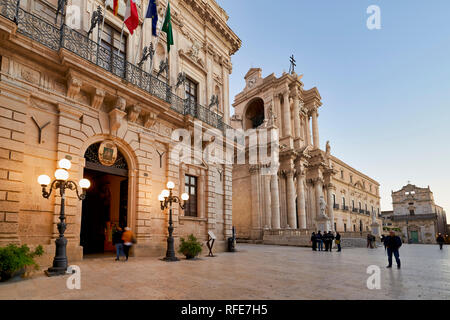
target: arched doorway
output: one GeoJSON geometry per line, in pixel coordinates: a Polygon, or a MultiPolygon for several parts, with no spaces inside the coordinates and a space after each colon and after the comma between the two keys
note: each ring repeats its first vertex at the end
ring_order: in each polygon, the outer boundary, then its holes
{"type": "Polygon", "coordinates": [[[85,160],[84,177],[91,181],[91,188],[87,190],[86,198],[82,204],[82,213],[80,239],[80,244],[83,248],[83,254],[93,254],[114,251],[114,247],[112,243],[112,233],[114,226],[119,226],[123,228],[128,225],[128,176],[128,164],[124,156],[114,143],[104,143],[98,142],[89,146],[84,155],[85,160]]]}

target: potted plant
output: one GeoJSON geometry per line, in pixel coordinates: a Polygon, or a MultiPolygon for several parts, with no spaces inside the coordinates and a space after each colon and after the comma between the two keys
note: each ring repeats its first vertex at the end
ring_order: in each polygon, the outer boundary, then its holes
{"type": "Polygon", "coordinates": [[[5,247],[0,248],[0,281],[6,281],[14,277],[19,275],[23,275],[28,267],[32,267],[36,270],[40,269],[39,268],[38,264],[34,261],[34,257],[42,255],[44,251],[41,245],[37,246],[35,250],[31,251],[27,245],[22,245],[21,247],[11,244],[5,247]]]}
{"type": "Polygon", "coordinates": [[[192,259],[196,257],[202,250],[202,245],[192,233],[190,236],[189,234],[188,240],[183,239],[185,238],[180,238],[181,244],[180,242],[179,253],[185,255],[186,259],[192,259]]]}

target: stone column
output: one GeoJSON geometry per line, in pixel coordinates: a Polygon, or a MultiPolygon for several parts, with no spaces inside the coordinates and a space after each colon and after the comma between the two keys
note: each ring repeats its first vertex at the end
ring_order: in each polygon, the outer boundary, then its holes
{"type": "Polygon", "coordinates": [[[261,198],[261,192],[259,175],[260,173],[260,169],[258,165],[251,165],[249,171],[250,171],[251,183],[252,189],[251,187],[250,193],[252,206],[251,207],[251,233],[250,238],[254,240],[256,239],[260,239],[262,234],[262,228],[261,224],[262,220],[261,205],[262,207],[261,198]]]}
{"type": "Polygon", "coordinates": [[[318,149],[320,147],[319,143],[319,139],[318,120],[318,112],[316,108],[312,113],[312,121],[313,139],[313,144],[314,148],[318,149]]]}
{"type": "Polygon", "coordinates": [[[305,192],[304,188],[305,178],[305,174],[302,172],[298,174],[297,179],[297,204],[299,216],[299,229],[305,229],[307,228],[306,221],[306,211],[305,192]]]}
{"type": "Polygon", "coordinates": [[[327,196],[327,204],[328,212],[331,224],[331,226],[330,227],[332,232],[334,232],[334,216],[333,199],[332,194],[335,189],[333,185],[330,183],[328,186],[327,191],[328,195],[327,196]]]}
{"type": "Polygon", "coordinates": [[[306,115],[305,119],[306,131],[306,143],[308,146],[311,145],[311,132],[310,119],[309,115],[306,115]]]}
{"type": "Polygon", "coordinates": [[[282,115],[281,106],[280,95],[275,95],[273,98],[275,111],[277,115],[277,125],[280,132],[285,132],[283,131],[282,131],[284,126],[282,122],[282,115]]]}
{"type": "Polygon", "coordinates": [[[271,205],[272,221],[271,223],[272,229],[280,229],[280,212],[279,195],[278,176],[279,175],[275,174],[271,176],[271,205]]]}
{"type": "Polygon", "coordinates": [[[290,136],[291,134],[291,116],[289,98],[289,92],[288,90],[284,93],[283,98],[283,137],[290,136]]]}
{"type": "Polygon", "coordinates": [[[316,179],[314,182],[315,198],[316,216],[316,220],[321,218],[320,213],[320,198],[322,195],[322,183],[321,179],[316,179]]]}
{"type": "Polygon", "coordinates": [[[288,223],[290,228],[293,229],[297,229],[296,216],[295,190],[294,179],[294,174],[293,170],[289,170],[286,175],[287,193],[287,205],[288,223]]]}
{"type": "Polygon", "coordinates": [[[265,228],[271,229],[272,221],[271,200],[271,194],[270,177],[268,176],[263,176],[264,182],[264,187],[265,217],[265,228]]]}

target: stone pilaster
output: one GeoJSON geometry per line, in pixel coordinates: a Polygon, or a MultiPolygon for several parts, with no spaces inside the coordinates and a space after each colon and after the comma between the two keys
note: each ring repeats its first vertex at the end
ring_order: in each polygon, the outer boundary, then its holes
{"type": "MultiPolygon", "coordinates": [[[[12,243],[20,244],[20,240],[18,235],[19,227],[19,215],[21,204],[23,200],[21,195],[24,190],[23,170],[24,166],[25,137],[26,109],[29,97],[28,94],[19,89],[14,89],[0,82],[0,191],[0,246],[12,243]]],[[[36,182],[36,187],[39,187],[36,182]]]]}
{"type": "Polygon", "coordinates": [[[329,183],[327,187],[327,203],[328,213],[330,220],[331,223],[330,228],[331,231],[334,232],[334,216],[333,199],[332,195],[334,190],[336,190],[335,186],[331,183],[329,183]]]}
{"type": "Polygon", "coordinates": [[[264,207],[265,211],[264,228],[269,229],[271,229],[272,221],[271,200],[271,196],[270,191],[271,193],[270,184],[270,176],[262,176],[262,177],[264,181],[264,197],[265,203],[264,207]]]}
{"type": "Polygon", "coordinates": [[[252,226],[251,231],[251,239],[259,239],[260,237],[262,228],[261,223],[261,199],[260,197],[261,193],[259,180],[260,174],[260,166],[258,165],[250,166],[251,182],[252,189],[250,190],[252,202],[251,213],[251,222],[252,226]]]}
{"type": "Polygon", "coordinates": [[[289,92],[290,91],[286,90],[283,95],[283,137],[286,137],[291,135],[291,115],[289,97],[289,92]]]}
{"type": "Polygon", "coordinates": [[[225,242],[227,238],[232,236],[232,165],[225,165],[224,168],[224,225],[224,230],[225,242]]]}
{"type": "Polygon", "coordinates": [[[318,119],[318,110],[316,109],[314,109],[312,113],[312,121],[313,139],[313,144],[314,148],[318,149],[320,148],[319,139],[318,119]]]}
{"type": "Polygon", "coordinates": [[[305,176],[304,172],[299,172],[297,176],[297,204],[299,220],[299,229],[305,229],[307,228],[306,221],[306,210],[305,193],[304,186],[305,180],[305,176]]]}

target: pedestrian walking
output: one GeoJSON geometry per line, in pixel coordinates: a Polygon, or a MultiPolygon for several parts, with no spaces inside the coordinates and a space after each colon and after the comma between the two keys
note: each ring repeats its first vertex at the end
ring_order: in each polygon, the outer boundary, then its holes
{"type": "Polygon", "coordinates": [[[439,245],[441,251],[443,249],[443,245],[445,241],[445,240],[441,233],[439,233],[436,239],[436,240],[439,245]]]}
{"type": "Polygon", "coordinates": [[[372,235],[369,233],[367,236],[367,248],[373,248],[372,239],[372,235]]]}
{"type": "Polygon", "coordinates": [[[119,261],[120,260],[120,256],[125,256],[124,249],[124,247],[122,237],[123,233],[122,229],[114,224],[113,227],[112,242],[116,249],[116,257],[115,261],[119,261]]]}
{"type": "Polygon", "coordinates": [[[315,232],[312,232],[311,239],[312,251],[317,251],[317,241],[315,232]]]}
{"type": "Polygon", "coordinates": [[[337,250],[338,248],[337,252],[341,252],[341,236],[338,231],[337,233],[336,231],[335,242],[337,246],[337,250]]]}
{"type": "Polygon", "coordinates": [[[398,270],[399,269],[401,268],[401,263],[399,253],[399,248],[401,247],[402,243],[400,237],[396,236],[394,231],[390,231],[389,234],[390,235],[385,238],[385,244],[387,248],[388,260],[388,264],[387,268],[392,268],[392,256],[393,254],[396,260],[398,270]]]}
{"type": "Polygon", "coordinates": [[[318,251],[323,251],[323,241],[321,232],[320,229],[316,235],[317,243],[318,247],[318,251]]]}
{"type": "Polygon", "coordinates": [[[128,226],[127,228],[126,226],[125,231],[122,236],[122,239],[124,243],[124,249],[126,260],[128,262],[129,252],[133,244],[137,242],[136,241],[134,234],[128,226]]]}

